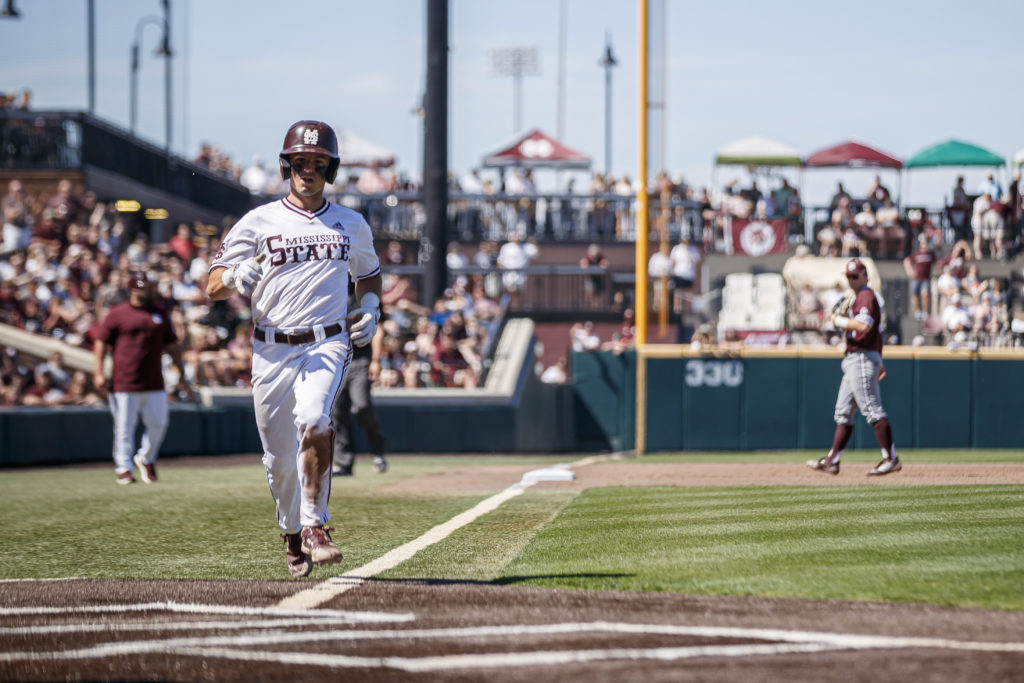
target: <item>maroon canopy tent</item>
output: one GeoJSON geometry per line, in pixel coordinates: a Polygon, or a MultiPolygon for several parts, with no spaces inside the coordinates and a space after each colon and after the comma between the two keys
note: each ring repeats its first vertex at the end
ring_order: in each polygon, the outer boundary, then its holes
{"type": "Polygon", "coordinates": [[[850,141],[821,150],[811,155],[804,160],[804,165],[808,167],[850,167],[854,168],[867,167],[900,169],[904,166],[902,161],[876,149],[862,144],[850,141]]]}
{"type": "Polygon", "coordinates": [[[533,168],[540,167],[558,169],[589,169],[592,160],[585,155],[564,145],[538,129],[535,129],[520,137],[511,144],[485,157],[482,163],[483,168],[528,167],[533,168]]]}

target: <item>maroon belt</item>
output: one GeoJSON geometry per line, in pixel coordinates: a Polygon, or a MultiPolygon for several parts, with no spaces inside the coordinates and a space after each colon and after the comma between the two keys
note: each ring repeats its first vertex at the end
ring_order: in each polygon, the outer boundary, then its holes
{"type": "MultiPolygon", "coordinates": [[[[273,336],[273,342],[281,344],[299,345],[312,342],[316,340],[315,332],[312,329],[304,332],[287,334],[282,332],[275,332],[273,336]]],[[[324,338],[330,337],[340,333],[344,328],[340,322],[324,327],[324,338]]],[[[267,341],[267,336],[263,329],[256,327],[253,333],[254,338],[262,342],[267,341]]]]}

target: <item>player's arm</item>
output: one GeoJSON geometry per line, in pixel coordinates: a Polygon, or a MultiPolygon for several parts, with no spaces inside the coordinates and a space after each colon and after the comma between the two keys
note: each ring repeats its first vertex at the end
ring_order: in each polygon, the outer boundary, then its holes
{"type": "Polygon", "coordinates": [[[380,359],[383,347],[385,333],[382,325],[378,325],[376,332],[371,341],[371,360],[368,369],[368,375],[371,382],[376,382],[380,375],[380,359]]]}
{"type": "Polygon", "coordinates": [[[187,388],[188,382],[186,377],[182,351],[182,344],[179,342],[174,342],[167,345],[165,349],[172,359],[172,363],[179,373],[178,389],[187,388]]]}
{"type": "Polygon", "coordinates": [[[351,326],[349,329],[351,342],[358,346],[364,346],[372,342],[376,334],[381,313],[380,306],[380,297],[382,290],[382,277],[379,273],[356,281],[355,286],[355,296],[360,306],[349,313],[349,321],[351,326]]]}
{"type": "Polygon", "coordinates": [[[107,350],[107,344],[103,340],[97,339],[93,343],[94,364],[93,384],[97,390],[101,391],[106,387],[107,379],[103,371],[103,365],[107,350]]]}
{"type": "Polygon", "coordinates": [[[227,267],[215,267],[210,271],[207,284],[206,291],[209,298],[214,301],[229,298],[235,291],[225,286],[222,280],[223,274],[227,271],[227,267]]]}
{"type": "Polygon", "coordinates": [[[367,278],[356,281],[355,286],[355,295],[360,304],[364,305],[363,299],[368,292],[377,295],[378,303],[382,292],[382,276],[379,272],[378,274],[367,278]]]}

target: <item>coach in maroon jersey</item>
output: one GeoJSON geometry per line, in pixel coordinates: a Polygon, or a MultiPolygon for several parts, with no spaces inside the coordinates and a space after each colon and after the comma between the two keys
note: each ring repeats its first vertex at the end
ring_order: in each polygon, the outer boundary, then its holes
{"type": "Polygon", "coordinates": [[[113,459],[116,467],[118,484],[134,483],[133,469],[136,465],[144,482],[153,484],[157,479],[155,462],[169,422],[169,410],[162,372],[162,353],[168,352],[180,374],[179,389],[187,388],[180,347],[171,326],[168,313],[153,301],[153,285],[143,272],[131,273],[129,301],[113,306],[104,319],[91,330],[90,335],[94,341],[94,385],[101,391],[108,388],[108,381],[103,371],[103,365],[108,349],[112,351],[113,362],[108,397],[114,423],[113,459]],[[139,448],[135,449],[135,434],[137,422],[141,414],[144,430],[139,448]]]}
{"type": "Polygon", "coordinates": [[[879,383],[885,373],[881,355],[883,343],[880,330],[881,308],[875,293],[868,286],[867,268],[860,259],[854,258],[846,263],[845,273],[852,292],[848,309],[833,313],[832,322],[836,329],[843,330],[846,347],[842,363],[843,377],[839,390],[835,410],[835,420],[837,424],[832,447],[826,457],[808,461],[807,465],[813,469],[833,474],[839,474],[840,458],[853,432],[853,417],[858,408],[872,427],[881,448],[883,458],[880,463],[868,471],[868,475],[883,475],[901,470],[902,466],[895,452],[890,424],[882,404],[879,383]]]}

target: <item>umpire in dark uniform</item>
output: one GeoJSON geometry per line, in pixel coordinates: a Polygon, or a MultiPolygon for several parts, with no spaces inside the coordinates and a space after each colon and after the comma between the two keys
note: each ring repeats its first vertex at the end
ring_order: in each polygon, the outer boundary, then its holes
{"type": "MultiPolygon", "coordinates": [[[[332,421],[335,430],[332,472],[334,476],[351,476],[355,459],[352,438],[352,414],[355,414],[373,455],[373,469],[380,474],[386,472],[388,466],[384,451],[386,441],[380,429],[373,407],[370,392],[371,385],[380,375],[380,356],[383,345],[384,332],[382,324],[377,327],[376,333],[369,344],[364,346],[354,346],[349,368],[340,392],[333,406],[332,421]]],[[[354,291],[349,283],[350,311],[353,304],[354,291]]]]}

